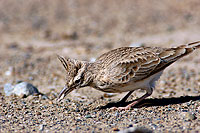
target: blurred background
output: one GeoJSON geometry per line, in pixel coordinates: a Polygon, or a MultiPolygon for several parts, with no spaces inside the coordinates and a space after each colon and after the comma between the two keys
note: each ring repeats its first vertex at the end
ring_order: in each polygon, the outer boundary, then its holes
{"type": "Polygon", "coordinates": [[[31,34],[31,36],[37,36],[39,32],[44,32],[45,35],[39,37],[49,37],[53,34],[62,34],[57,38],[51,38],[59,40],[61,36],[65,39],[72,37],[71,39],[82,39],[86,40],[91,37],[101,39],[101,43],[104,41],[111,42],[113,46],[117,43],[134,41],[134,36],[142,36],[164,33],[169,33],[174,31],[194,28],[198,28],[200,23],[199,11],[200,3],[198,0],[173,0],[175,1],[167,0],[162,1],[152,0],[123,0],[125,1],[117,0],[99,0],[94,1],[88,0],[58,0],[54,1],[50,0],[20,0],[16,1],[8,0],[0,0],[0,32],[10,34],[22,34],[27,36],[31,34]]]}
{"type": "Polygon", "coordinates": [[[50,88],[58,88],[55,86],[63,85],[65,80],[63,72],[62,66],[56,58],[56,54],[62,55],[66,57],[89,61],[94,61],[98,56],[111,49],[123,46],[159,46],[163,47],[176,46],[179,44],[200,40],[200,0],[166,0],[162,1],[152,0],[95,0],[45,0],[0,0],[0,61],[0,84],[7,82],[16,82],[16,80],[23,80],[32,82],[46,91],[50,88]]]}

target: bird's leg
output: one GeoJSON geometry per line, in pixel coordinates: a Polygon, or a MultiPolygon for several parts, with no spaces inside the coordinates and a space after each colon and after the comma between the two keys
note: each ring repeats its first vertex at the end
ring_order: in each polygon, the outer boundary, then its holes
{"type": "MultiPolygon", "coordinates": [[[[136,100],[125,107],[117,107],[119,108],[115,107],[111,109],[127,110],[133,107],[137,104],[139,103],[144,99],[151,95],[153,91],[153,88],[149,88],[145,94],[141,97],[137,99],[136,100]]],[[[128,97],[128,95],[129,97],[132,92],[129,92],[122,100],[126,100],[128,97]]]]}
{"type": "Polygon", "coordinates": [[[123,98],[118,102],[123,103],[124,103],[133,92],[134,91],[129,91],[131,92],[127,92],[129,93],[123,97],[125,98],[123,98]]]}
{"type": "MultiPolygon", "coordinates": [[[[131,91],[127,93],[119,102],[115,103],[116,105],[117,103],[118,107],[121,106],[123,105],[128,98],[133,92],[134,91],[131,91]]],[[[110,109],[116,109],[117,107],[113,107],[113,108],[110,109]]]]}

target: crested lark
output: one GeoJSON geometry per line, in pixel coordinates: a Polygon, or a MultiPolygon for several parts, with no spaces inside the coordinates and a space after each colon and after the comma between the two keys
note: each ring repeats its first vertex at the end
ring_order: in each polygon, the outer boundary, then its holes
{"type": "Polygon", "coordinates": [[[200,41],[172,48],[148,47],[123,47],[112,50],[102,55],[98,58],[93,63],[66,58],[59,56],[58,57],[61,62],[66,70],[66,85],[60,93],[58,97],[58,101],[62,99],[73,90],[81,87],[90,86],[98,90],[105,92],[117,93],[124,92],[129,92],[120,102],[125,102],[134,90],[141,89],[146,90],[146,93],[141,97],[135,101],[125,107],[119,107],[119,109],[128,109],[140,102],[147,97],[151,95],[155,87],[155,83],[160,77],[164,69],[179,59],[192,52],[197,48],[200,48],[200,41]]]}

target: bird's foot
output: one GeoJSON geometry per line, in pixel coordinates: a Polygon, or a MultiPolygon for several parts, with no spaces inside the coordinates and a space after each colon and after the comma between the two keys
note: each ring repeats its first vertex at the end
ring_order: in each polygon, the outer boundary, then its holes
{"type": "Polygon", "coordinates": [[[139,101],[135,101],[131,103],[124,107],[112,107],[111,110],[128,110],[134,107],[138,102],[139,101]]]}

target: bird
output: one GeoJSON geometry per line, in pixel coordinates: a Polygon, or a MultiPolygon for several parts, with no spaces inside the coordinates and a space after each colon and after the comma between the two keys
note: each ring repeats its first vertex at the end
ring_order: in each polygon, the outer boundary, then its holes
{"type": "Polygon", "coordinates": [[[115,109],[127,110],[128,109],[134,108],[135,105],[139,103],[144,99],[150,96],[155,88],[156,81],[159,79],[165,69],[170,65],[181,58],[193,52],[195,49],[200,48],[200,41],[191,43],[185,44],[170,48],[154,47],[140,46],[142,47],[122,47],[114,49],[103,54],[99,57],[93,62],[83,61],[67,58],[57,55],[59,59],[63,65],[66,71],[66,83],[64,87],[59,94],[57,100],[58,101],[62,100],[67,94],[76,89],[84,87],[89,86],[101,91],[109,93],[116,93],[129,92],[117,103],[124,103],[127,99],[135,90],[140,89],[147,91],[143,96],[135,100],[131,103],[124,107],[112,107],[115,109]]]}

